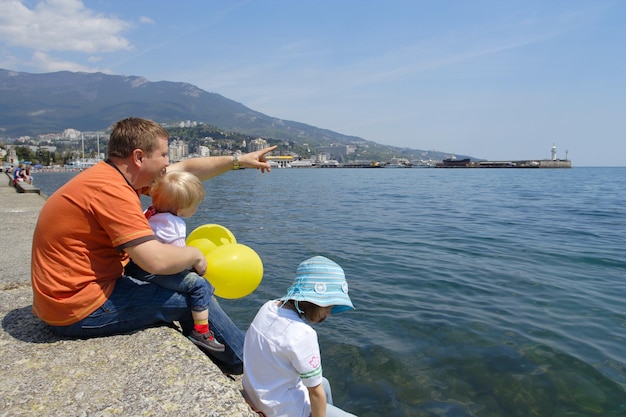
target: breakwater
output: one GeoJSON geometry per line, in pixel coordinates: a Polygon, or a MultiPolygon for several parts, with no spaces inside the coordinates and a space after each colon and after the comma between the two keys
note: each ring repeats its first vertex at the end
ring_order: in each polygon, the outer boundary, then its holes
{"type": "Polygon", "coordinates": [[[434,166],[437,168],[572,168],[571,160],[516,160],[494,161],[472,161],[468,158],[459,160],[455,159],[446,159],[434,166]]]}
{"type": "Polygon", "coordinates": [[[87,415],[110,416],[114,415],[135,416],[139,415],[176,416],[256,416],[243,399],[240,389],[240,378],[227,376],[201,351],[174,328],[163,326],[139,331],[132,334],[81,340],[64,339],[55,335],[31,312],[32,296],[30,280],[30,262],[32,234],[45,198],[35,193],[18,193],[10,183],[8,176],[0,175],[0,235],[3,239],[0,257],[0,371],[2,378],[0,385],[0,416],[72,416],[87,415]]]}

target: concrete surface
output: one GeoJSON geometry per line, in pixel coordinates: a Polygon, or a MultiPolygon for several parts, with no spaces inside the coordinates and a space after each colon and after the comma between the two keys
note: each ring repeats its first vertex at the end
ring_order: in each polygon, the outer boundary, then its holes
{"type": "Polygon", "coordinates": [[[5,174],[0,174],[0,235],[2,242],[0,255],[0,416],[257,416],[245,402],[241,394],[241,378],[225,376],[208,357],[174,328],[156,327],[126,335],[80,340],[63,339],[53,334],[31,311],[32,295],[30,283],[30,265],[32,234],[40,211],[45,201],[41,195],[16,192],[5,174]]]}

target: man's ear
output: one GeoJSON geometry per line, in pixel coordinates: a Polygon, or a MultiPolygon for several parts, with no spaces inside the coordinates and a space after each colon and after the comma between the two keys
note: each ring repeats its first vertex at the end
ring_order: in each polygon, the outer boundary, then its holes
{"type": "Polygon", "coordinates": [[[133,164],[137,166],[138,167],[140,167],[142,164],[143,159],[145,156],[144,152],[140,149],[135,149],[132,154],[133,158],[133,164]]]}

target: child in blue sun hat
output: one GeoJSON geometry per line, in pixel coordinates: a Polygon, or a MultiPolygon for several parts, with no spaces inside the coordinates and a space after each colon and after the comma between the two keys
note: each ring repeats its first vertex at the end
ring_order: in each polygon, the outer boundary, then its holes
{"type": "Polygon", "coordinates": [[[322,376],[321,356],[316,332],[310,324],[322,323],[329,315],[355,309],[348,294],[348,286],[343,269],[337,263],[323,256],[315,256],[304,261],[298,266],[294,282],[281,299],[267,301],[260,309],[247,331],[244,343],[244,369],[243,386],[247,399],[258,411],[262,411],[267,417],[288,416],[304,417],[325,415],[329,417],[354,416],[332,405],[332,397],[328,380],[322,376]]]}

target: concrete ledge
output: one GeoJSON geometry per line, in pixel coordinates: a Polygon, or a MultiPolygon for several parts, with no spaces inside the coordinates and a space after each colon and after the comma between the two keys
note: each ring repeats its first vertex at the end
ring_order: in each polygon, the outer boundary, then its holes
{"type": "MultiPolygon", "coordinates": [[[[18,193],[33,193],[40,194],[40,189],[26,182],[22,181],[18,181],[14,186],[18,193]]],[[[9,173],[5,173],[9,179],[10,184],[13,185],[13,178],[9,173]]]]}
{"type": "Polygon", "coordinates": [[[165,326],[146,329],[132,334],[81,340],[64,339],[55,335],[31,312],[32,292],[30,285],[30,249],[33,231],[38,215],[45,200],[36,194],[20,194],[4,181],[0,186],[0,235],[3,239],[0,260],[0,416],[209,416],[222,417],[257,416],[246,403],[241,393],[240,378],[234,379],[224,375],[205,354],[175,329],[165,326]]]}
{"type": "Polygon", "coordinates": [[[2,327],[0,335],[0,373],[3,377],[0,386],[0,415],[39,416],[43,415],[58,416],[98,415],[137,416],[143,415],[164,416],[257,416],[246,404],[241,394],[239,382],[224,375],[210,359],[176,330],[168,327],[157,327],[126,335],[80,340],[64,340],[50,332],[44,324],[32,315],[30,304],[31,293],[29,287],[0,292],[2,327]]]}
{"type": "Polygon", "coordinates": [[[21,193],[33,193],[40,194],[40,189],[26,182],[22,181],[18,181],[15,185],[16,190],[21,193]]]}

